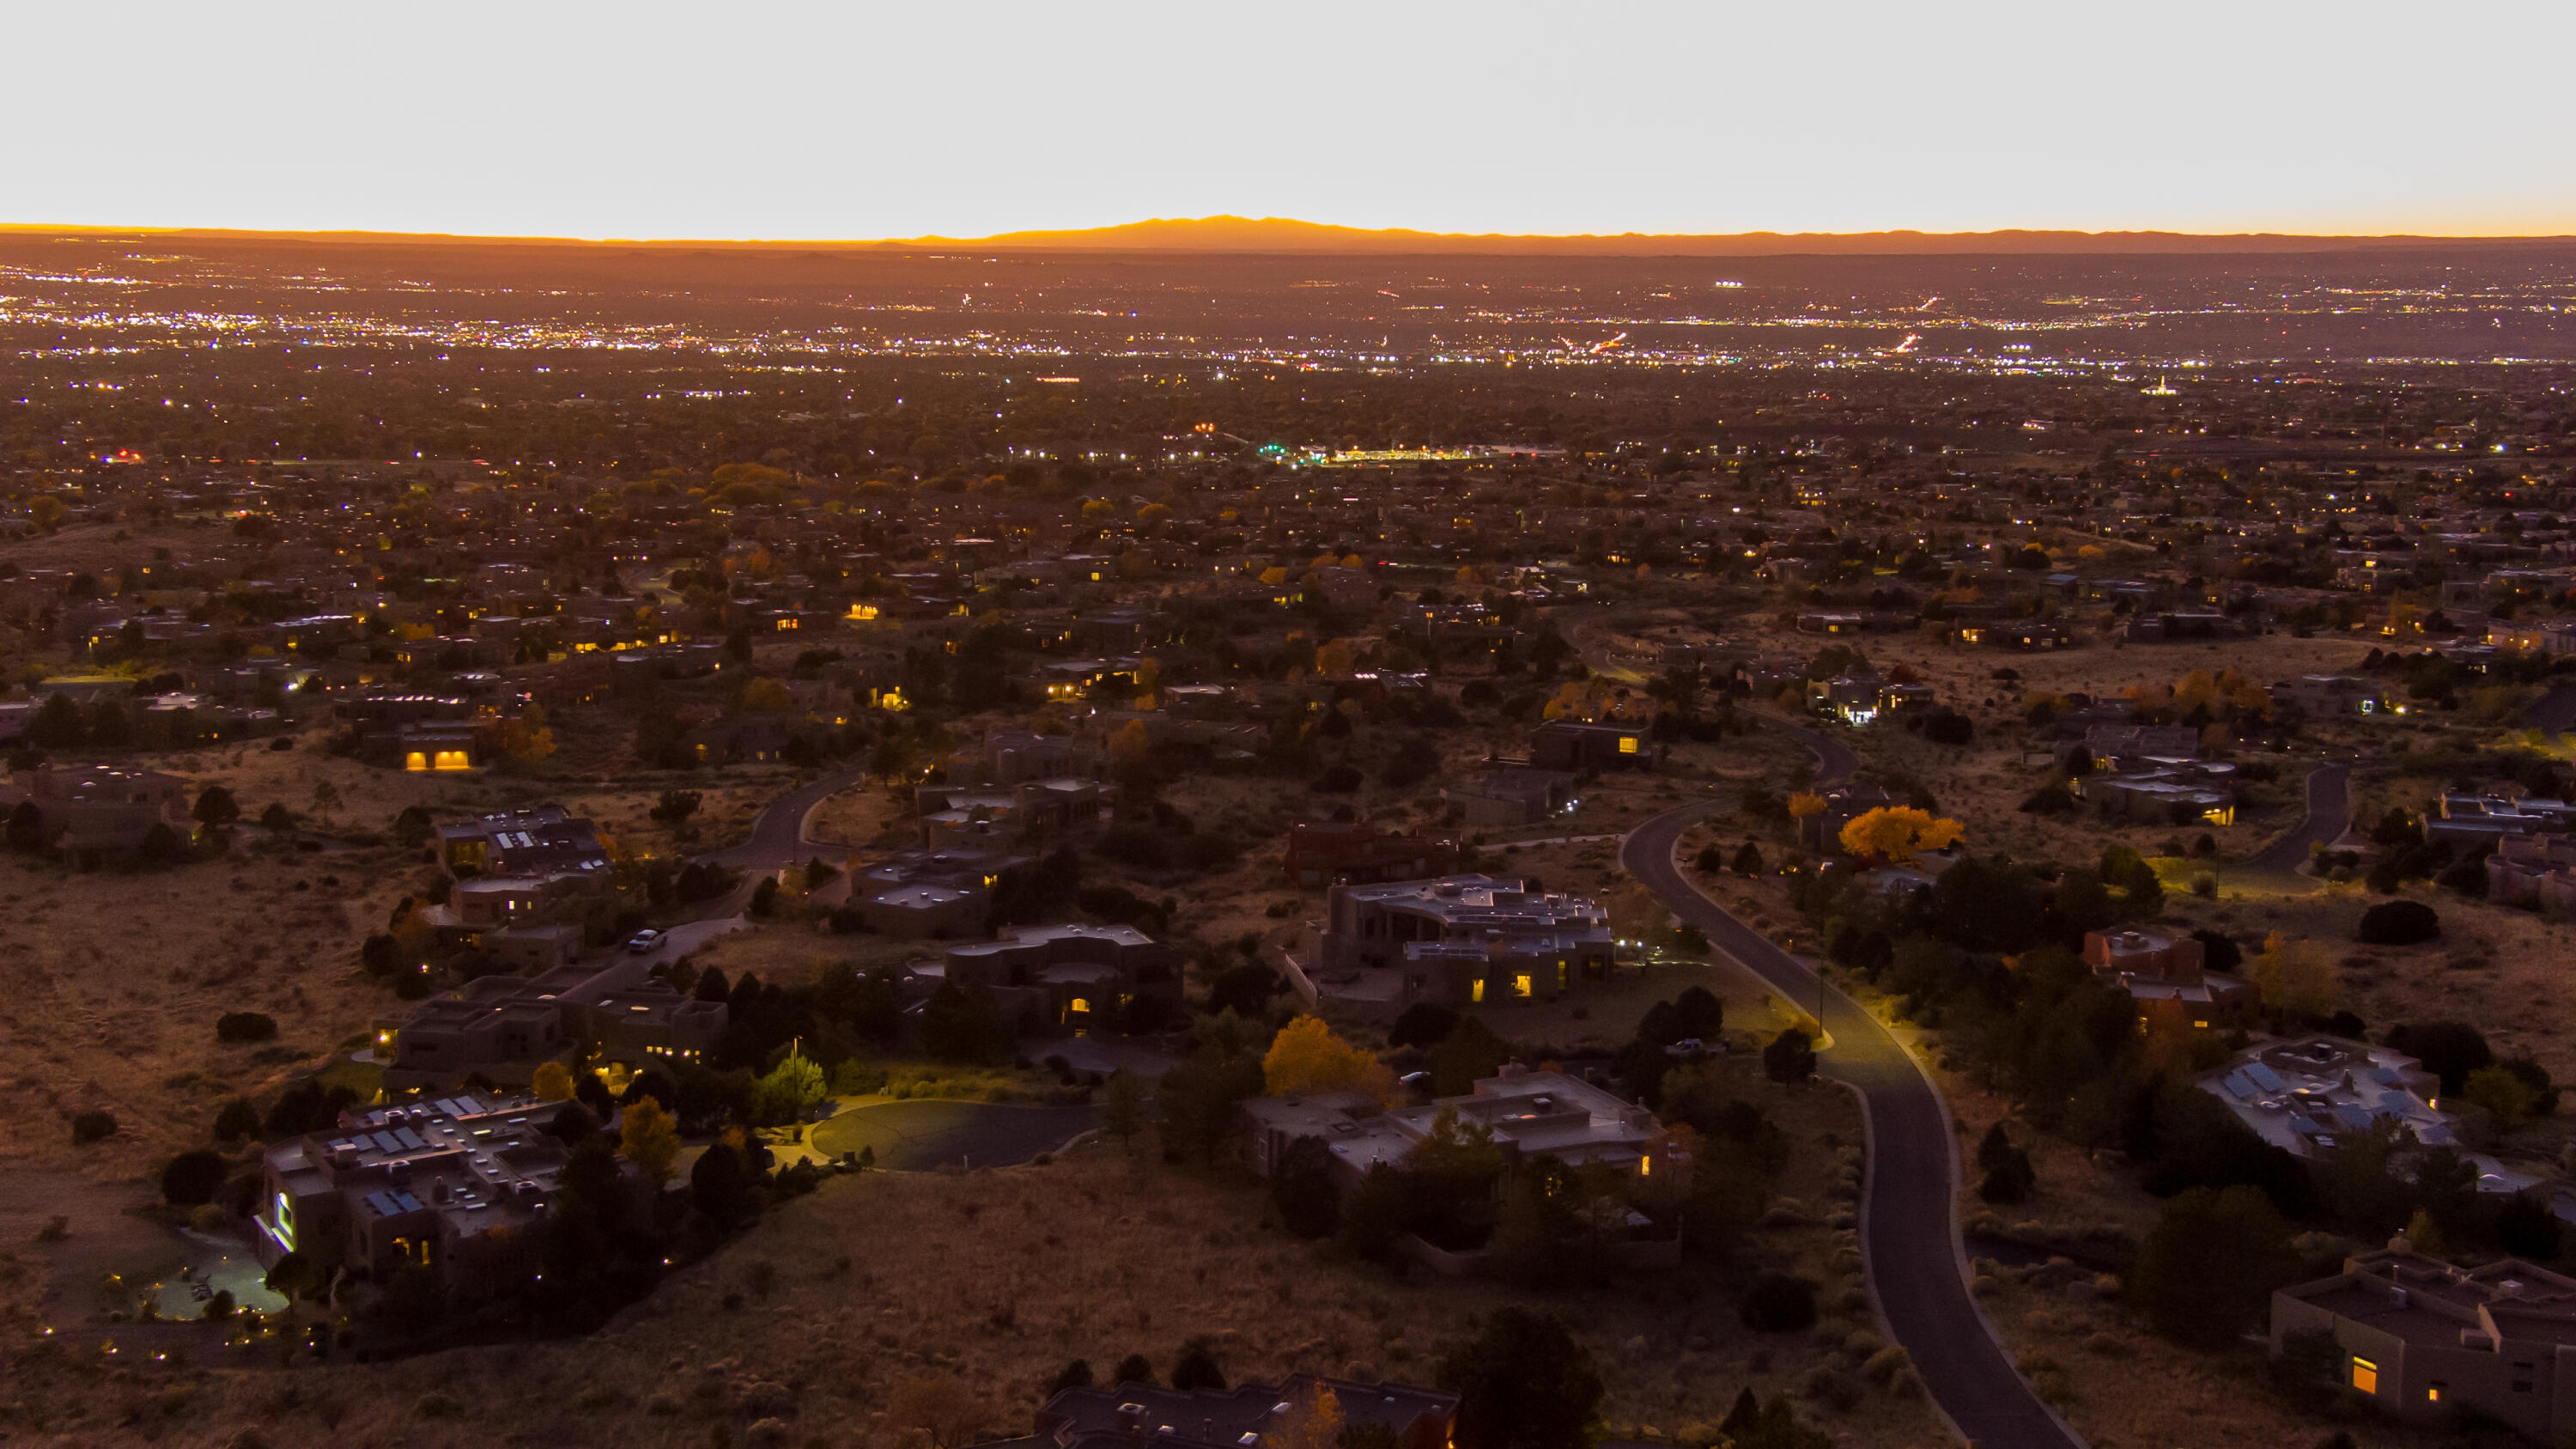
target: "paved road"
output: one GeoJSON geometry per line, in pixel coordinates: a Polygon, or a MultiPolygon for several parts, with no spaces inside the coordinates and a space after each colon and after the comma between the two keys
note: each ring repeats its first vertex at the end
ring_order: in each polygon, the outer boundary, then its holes
{"type": "Polygon", "coordinates": [[[805,839],[805,823],[816,807],[833,795],[864,782],[864,771],[850,770],[828,774],[784,794],[766,806],[754,820],[749,837],[742,843],[709,853],[703,859],[742,870],[773,870],[804,863],[815,852],[805,839]]]}
{"type": "Polygon", "coordinates": [[[2306,781],[2306,815],[2301,825],[2247,861],[2245,868],[2256,873],[2293,875],[2308,861],[2312,845],[2329,843],[2340,837],[2350,825],[2349,764],[2323,764],[2309,774],[2306,781]]]}
{"type": "MultiPolygon", "coordinates": [[[[1820,1071],[1855,1087],[1863,1097],[1870,1141],[1864,1208],[1863,1254],[1882,1313],[1939,1407],[1970,1442],[1988,1449],[2081,1449],[2083,1441],[2040,1401],[1994,1338],[1967,1289],[1954,1208],[1958,1165],[1952,1116],[1936,1089],[1894,1034],[1851,999],[1827,987],[1825,1020],[1834,1045],[1820,1060],[1820,1071]]],[[[1710,941],[1796,1003],[1816,1003],[1821,983],[1812,970],[1697,891],[1672,860],[1682,830],[1717,807],[1710,801],[1676,808],[1641,824],[1622,845],[1622,867],[1656,892],[1682,921],[1698,926],[1710,941]]],[[[1819,784],[1847,775],[1856,762],[1848,748],[1806,727],[1767,719],[1819,755],[1819,784]]]]}
{"type": "Polygon", "coordinates": [[[807,1137],[815,1151],[830,1158],[871,1146],[877,1166],[914,1172],[948,1165],[1005,1166],[1027,1161],[1039,1153],[1053,1151],[1097,1124],[1096,1110],[1090,1106],[1041,1106],[910,1100],[852,1108],[812,1127],[807,1137]]]}

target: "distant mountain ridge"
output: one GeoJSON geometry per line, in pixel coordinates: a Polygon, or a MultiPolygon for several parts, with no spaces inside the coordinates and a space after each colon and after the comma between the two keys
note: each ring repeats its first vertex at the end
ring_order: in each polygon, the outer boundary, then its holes
{"type": "Polygon", "coordinates": [[[889,247],[956,246],[995,249],[1207,252],[1715,256],[1823,254],[1906,255],[1958,253],[2061,254],[2288,252],[2391,246],[2506,244],[2576,240],[2560,237],[2323,236],[2274,233],[2210,234],[2158,231],[2095,232],[2021,229],[1947,233],[1917,231],[1684,234],[1633,233],[1562,235],[1473,234],[1348,227],[1287,218],[1220,215],[1201,218],[1160,218],[1094,229],[1012,232],[977,238],[923,237],[877,243],[889,247]]]}
{"type": "Polygon", "coordinates": [[[1156,254],[1658,256],[1744,257],[1814,255],[2067,255],[2285,253],[2434,247],[2457,248],[2576,244],[2572,236],[2307,235],[2283,233],[2212,234],[2163,231],[2000,230],[1973,232],[1752,232],[1728,234],[1507,234],[1359,228],[1285,218],[1219,215],[1199,218],[1157,218],[1099,228],[1019,231],[972,238],[929,236],[895,239],[650,240],[348,231],[263,231],[208,228],[113,227],[0,224],[0,235],[112,238],[198,238],[311,243],[841,251],[938,250],[1123,252],[1156,254]]]}

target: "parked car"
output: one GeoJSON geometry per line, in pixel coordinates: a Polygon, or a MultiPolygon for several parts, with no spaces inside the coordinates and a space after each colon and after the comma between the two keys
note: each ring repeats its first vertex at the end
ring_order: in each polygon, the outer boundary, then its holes
{"type": "Polygon", "coordinates": [[[665,939],[664,933],[654,929],[645,929],[634,934],[626,943],[626,948],[629,953],[639,955],[648,954],[658,948],[665,939]]]}

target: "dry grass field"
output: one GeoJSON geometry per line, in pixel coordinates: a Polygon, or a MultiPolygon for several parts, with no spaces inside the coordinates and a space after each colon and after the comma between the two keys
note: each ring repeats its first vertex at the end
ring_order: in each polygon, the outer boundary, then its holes
{"type": "MultiPolygon", "coordinates": [[[[1166,1369],[1182,1342],[1205,1335],[1236,1380],[1308,1370],[1424,1381],[1485,1310],[1523,1297],[1492,1285],[1421,1278],[1403,1282],[1278,1232],[1256,1184],[1189,1174],[1093,1148],[1044,1165],[972,1173],[843,1177],[771,1213],[743,1239],[681,1274],[590,1340],[458,1349],[391,1365],[307,1364],[292,1368],[101,1368],[86,1343],[24,1361],[3,1402],[16,1429],[61,1445],[246,1444],[245,1425],[272,1447],[370,1441],[414,1446],[740,1443],[755,1421],[781,1420],[748,1442],[890,1446],[918,1442],[884,1412],[896,1386],[930,1376],[957,1380],[971,1397],[983,1436],[1022,1432],[1049,1375],[1076,1356],[1102,1370],[1132,1351],[1166,1369]]],[[[1801,1143],[1772,1221],[1724,1273],[1664,1275],[1552,1300],[1591,1350],[1609,1389],[1603,1413],[1615,1433],[1671,1435],[1718,1418],[1741,1386],[1794,1394],[1821,1370],[1863,1387],[1848,1409],[1802,1398],[1802,1410],[1856,1443],[1900,1449],[1946,1442],[1924,1399],[1871,1386],[1851,1369],[1876,1346],[1875,1327],[1852,1291],[1848,1229],[1825,1224],[1825,1205],[1847,1159],[1821,1143],[1857,1138],[1856,1112],[1840,1092],[1746,1085],[1801,1143]],[[1803,1267],[1828,1283],[1830,1333],[1754,1336],[1736,1321],[1731,1281],[1769,1264],[1803,1267]]]]}

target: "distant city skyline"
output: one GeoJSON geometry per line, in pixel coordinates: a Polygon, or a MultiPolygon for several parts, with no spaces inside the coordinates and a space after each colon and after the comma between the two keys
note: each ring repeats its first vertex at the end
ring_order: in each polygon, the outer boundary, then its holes
{"type": "Polygon", "coordinates": [[[664,3],[341,11],[280,4],[204,8],[144,0],[116,8],[30,10],[12,19],[24,66],[0,106],[14,138],[0,222],[658,239],[878,239],[1092,228],[1158,217],[1279,216],[1354,227],[1532,235],[2030,229],[2465,235],[2576,234],[2576,131],[2553,113],[2551,61],[2576,40],[2576,11],[2487,0],[2446,8],[2192,3],[2093,12],[2000,0],[1937,9],[1870,2],[1826,12],[1732,4],[1634,4],[1606,14],[1535,5],[1309,5],[1287,12],[1135,3],[1083,8],[770,4],[708,16],[664,3]]]}

